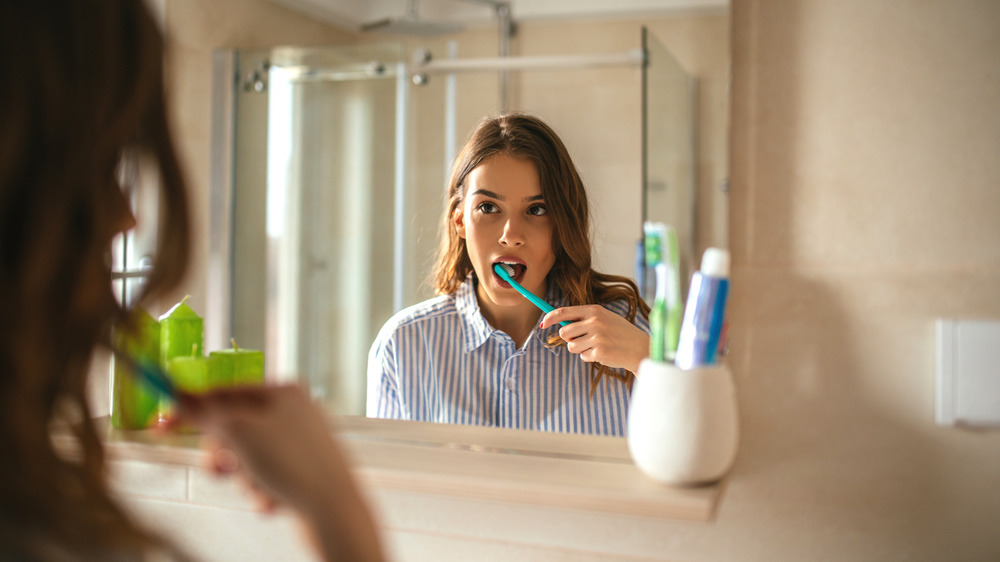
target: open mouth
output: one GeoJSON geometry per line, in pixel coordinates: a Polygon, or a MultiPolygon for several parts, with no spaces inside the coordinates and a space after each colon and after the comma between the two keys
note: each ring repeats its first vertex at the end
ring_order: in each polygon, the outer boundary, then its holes
{"type": "MultiPolygon", "coordinates": [[[[526,269],[526,265],[521,263],[503,260],[500,260],[493,263],[494,267],[499,264],[507,267],[508,272],[513,269],[511,276],[516,282],[520,283],[524,276],[526,269]]],[[[494,276],[495,278],[501,286],[510,286],[509,284],[494,271],[494,276]]]]}

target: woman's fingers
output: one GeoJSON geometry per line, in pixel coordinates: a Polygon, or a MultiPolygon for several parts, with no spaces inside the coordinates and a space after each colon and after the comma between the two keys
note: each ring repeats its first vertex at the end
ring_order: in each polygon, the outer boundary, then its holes
{"type": "Polygon", "coordinates": [[[574,307],[567,307],[553,311],[544,318],[542,326],[552,325],[564,318],[579,318],[572,323],[561,328],[559,332],[560,337],[567,342],[567,349],[571,352],[577,354],[586,362],[597,362],[610,367],[627,369],[634,372],[642,358],[648,354],[649,336],[626,319],[598,304],[574,307]]]}

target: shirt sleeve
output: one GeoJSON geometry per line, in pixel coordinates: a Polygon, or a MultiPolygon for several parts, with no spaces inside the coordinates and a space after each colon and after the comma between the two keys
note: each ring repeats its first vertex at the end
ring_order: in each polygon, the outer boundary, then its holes
{"type": "Polygon", "coordinates": [[[650,327],[648,319],[642,313],[637,311],[635,319],[633,323],[644,332],[648,335],[650,332],[650,327]]]}
{"type": "Polygon", "coordinates": [[[402,409],[398,397],[398,377],[395,347],[395,342],[391,331],[383,330],[376,339],[371,348],[369,353],[367,373],[367,384],[366,417],[402,419],[402,409]]]}
{"type": "MultiPolygon", "coordinates": [[[[628,303],[622,300],[619,300],[604,306],[610,310],[623,317],[627,318],[628,308],[628,303]]],[[[632,323],[646,334],[650,335],[650,327],[648,319],[641,312],[637,311],[634,319],[632,323]]],[[[614,370],[623,376],[627,376],[628,371],[623,368],[618,368],[614,370]]]]}

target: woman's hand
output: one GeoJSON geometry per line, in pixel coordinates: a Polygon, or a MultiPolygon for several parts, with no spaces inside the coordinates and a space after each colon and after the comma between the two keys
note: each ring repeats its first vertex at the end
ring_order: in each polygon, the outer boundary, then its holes
{"type": "Polygon", "coordinates": [[[332,427],[321,411],[296,384],[276,387],[256,386],[224,388],[200,395],[183,395],[178,399],[180,421],[197,425],[205,433],[211,471],[222,474],[239,473],[266,510],[282,504],[295,509],[305,520],[318,549],[327,559],[360,560],[379,560],[382,556],[374,523],[364,500],[356,487],[347,462],[332,435],[332,427]]]}
{"type": "Polygon", "coordinates": [[[572,322],[560,328],[559,335],[567,344],[567,350],[578,355],[586,362],[598,362],[608,367],[623,368],[635,373],[641,360],[648,356],[649,344],[649,336],[623,317],[599,305],[585,305],[559,308],[548,313],[543,317],[540,327],[544,329],[563,321],[572,322]]]}

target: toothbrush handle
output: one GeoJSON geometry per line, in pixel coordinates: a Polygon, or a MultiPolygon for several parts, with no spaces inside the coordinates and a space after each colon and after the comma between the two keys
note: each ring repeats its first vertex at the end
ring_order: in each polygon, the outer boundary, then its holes
{"type": "Polygon", "coordinates": [[[545,313],[551,312],[554,308],[545,301],[541,299],[526,289],[515,281],[511,281],[511,285],[530,301],[545,313]]]}
{"type": "MultiPolygon", "coordinates": [[[[520,285],[512,280],[511,285],[530,301],[545,313],[555,310],[555,308],[520,285]]],[[[558,323],[562,326],[566,326],[571,322],[567,321],[562,321],[558,323]]]]}
{"type": "Polygon", "coordinates": [[[115,357],[116,361],[121,361],[147,384],[160,393],[172,398],[176,398],[177,391],[173,383],[168,376],[159,366],[144,360],[139,360],[113,345],[111,349],[115,357]]]}
{"type": "MultiPolygon", "coordinates": [[[[555,310],[555,308],[545,301],[532,293],[526,289],[498,267],[497,270],[498,274],[516,290],[545,313],[555,310]]],[[[571,322],[563,321],[559,324],[564,327],[571,322]]]]}

